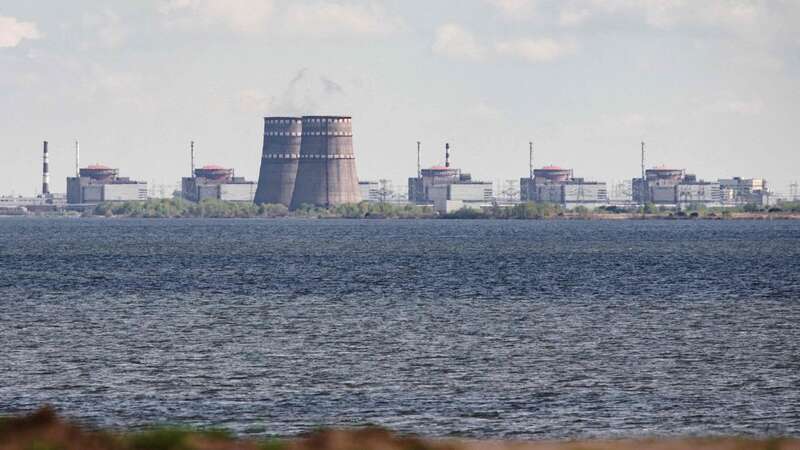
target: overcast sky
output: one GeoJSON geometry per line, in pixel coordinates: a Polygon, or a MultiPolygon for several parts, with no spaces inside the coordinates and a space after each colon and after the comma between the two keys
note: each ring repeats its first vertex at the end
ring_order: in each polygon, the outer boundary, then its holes
{"type": "Polygon", "coordinates": [[[80,139],[82,165],[98,162],[120,168],[123,176],[172,185],[189,172],[189,140],[196,140],[198,164],[215,163],[236,168],[237,174],[257,179],[265,115],[352,114],[360,179],[390,178],[398,184],[415,173],[417,139],[423,142],[423,165],[440,163],[445,141],[452,142],[454,164],[486,180],[518,178],[527,174],[529,139],[535,142],[537,166],[556,164],[573,168],[576,176],[606,181],[628,179],[639,173],[639,141],[648,141],[648,165],[664,164],[688,170],[705,179],[734,176],[767,177],[776,191],[785,192],[800,175],[800,0],[387,0],[383,1],[263,0],[69,0],[0,0],[0,159],[4,173],[0,180],[0,193],[32,194],[40,189],[41,140],[51,141],[52,191],[65,192],[65,177],[74,171],[73,140],[80,139]]]}

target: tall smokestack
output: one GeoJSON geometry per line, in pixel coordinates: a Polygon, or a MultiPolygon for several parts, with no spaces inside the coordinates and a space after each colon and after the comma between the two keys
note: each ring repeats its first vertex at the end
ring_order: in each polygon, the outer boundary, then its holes
{"type": "Polygon", "coordinates": [[[533,141],[529,142],[529,178],[532,179],[534,178],[534,156],[533,141]]]}
{"type": "Polygon", "coordinates": [[[79,178],[80,177],[79,162],[79,144],[78,140],[75,140],[75,176],[79,178]]]}
{"type": "Polygon", "coordinates": [[[421,178],[421,164],[420,160],[421,148],[421,142],[417,140],[417,179],[421,178]]]}
{"type": "Polygon", "coordinates": [[[43,145],[43,166],[42,189],[42,195],[46,196],[50,194],[49,185],[50,178],[49,169],[48,146],[48,142],[44,140],[43,145]]]}
{"type": "Polygon", "coordinates": [[[446,143],[446,152],[445,167],[448,168],[450,167],[450,144],[448,143],[446,143]]]}

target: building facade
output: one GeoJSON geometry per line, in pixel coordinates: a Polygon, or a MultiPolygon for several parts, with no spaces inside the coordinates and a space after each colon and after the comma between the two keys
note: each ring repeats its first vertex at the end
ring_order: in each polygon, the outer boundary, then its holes
{"type": "Polygon", "coordinates": [[[493,184],[489,182],[468,181],[449,184],[440,184],[430,186],[428,190],[428,197],[433,204],[435,210],[441,213],[449,213],[466,208],[471,209],[480,209],[488,206],[492,204],[494,200],[493,184]]]}
{"type": "Polygon", "coordinates": [[[765,206],[770,204],[770,195],[768,189],[767,181],[761,178],[745,179],[738,177],[734,177],[730,179],[720,179],[719,182],[721,193],[722,204],[736,206],[747,204],[755,204],[761,206],[765,206]]]}
{"type": "Polygon", "coordinates": [[[698,180],[695,175],[688,174],[682,169],[672,169],[661,167],[646,170],[644,182],[641,178],[633,179],[632,186],[633,202],[641,204],[649,203],[670,206],[696,205],[700,204],[708,206],[734,206],[748,204],[756,204],[762,206],[769,205],[769,194],[766,181],[762,179],[745,179],[737,177],[709,182],[698,180]]]}
{"type": "Polygon", "coordinates": [[[254,202],[257,186],[255,182],[247,181],[242,177],[234,176],[234,170],[215,165],[208,165],[194,170],[194,177],[186,177],[182,179],[182,196],[186,201],[199,202],[208,199],[237,202],[254,202]]]}
{"type": "Polygon", "coordinates": [[[105,202],[141,201],[147,200],[148,192],[147,182],[135,181],[127,177],[119,177],[119,171],[103,165],[92,165],[79,170],[78,176],[67,178],[67,204],[87,204],[105,202]]]}
{"type": "Polygon", "coordinates": [[[534,171],[534,178],[520,178],[520,201],[525,202],[538,202],[559,204],[566,207],[581,205],[591,205],[606,204],[608,200],[608,190],[605,182],[587,181],[582,178],[574,178],[572,169],[566,169],[555,166],[548,166],[534,171]]]}
{"type": "Polygon", "coordinates": [[[359,189],[362,201],[373,202],[382,202],[381,193],[381,187],[379,182],[371,181],[359,181],[359,189]]]}

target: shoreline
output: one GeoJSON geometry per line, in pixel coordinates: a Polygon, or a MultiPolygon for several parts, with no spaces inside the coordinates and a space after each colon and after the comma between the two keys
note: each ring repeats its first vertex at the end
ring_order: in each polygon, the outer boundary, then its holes
{"type": "Polygon", "coordinates": [[[286,219],[367,219],[371,220],[392,219],[539,220],[791,220],[800,219],[800,202],[788,203],[775,207],[757,207],[753,205],[725,208],[720,207],[708,208],[699,206],[689,209],[679,210],[647,205],[643,208],[600,207],[592,209],[580,206],[573,209],[567,209],[561,205],[545,203],[522,203],[511,206],[494,205],[477,209],[462,209],[448,213],[437,213],[431,205],[380,203],[365,202],[325,207],[306,205],[291,211],[285,205],[226,202],[209,200],[198,203],[187,202],[179,199],[161,199],[157,200],[111,203],[102,203],[95,205],[75,206],[70,209],[66,206],[53,206],[49,209],[0,209],[0,217],[45,217],[102,218],[187,219],[191,218],[286,219]]]}
{"type": "Polygon", "coordinates": [[[800,220],[800,213],[733,213],[727,216],[681,216],[658,214],[617,213],[601,214],[597,213],[583,214],[575,214],[569,213],[543,217],[517,218],[513,217],[503,218],[487,216],[475,216],[465,217],[441,215],[436,215],[420,217],[399,217],[372,215],[360,217],[352,217],[337,215],[296,215],[290,214],[283,216],[173,216],[121,215],[87,215],[63,213],[46,213],[4,214],[0,213],[0,219],[26,218],[35,219],[60,218],[78,220],[117,220],[136,219],[159,220],[226,219],[273,220],[335,220],[368,221],[394,220],[407,221],[425,220],[494,221],[646,221],[741,221],[800,220]]]}
{"type": "Polygon", "coordinates": [[[52,408],[44,407],[27,415],[0,417],[0,450],[34,449],[41,450],[71,449],[115,450],[376,450],[669,450],[800,450],[800,437],[755,437],[733,436],[703,437],[644,437],[613,439],[558,440],[521,440],[442,438],[430,438],[398,434],[375,426],[344,429],[320,429],[299,436],[280,438],[249,438],[236,436],[224,429],[204,429],[175,426],[157,427],[134,431],[113,431],[91,428],[60,418],[52,408]]]}

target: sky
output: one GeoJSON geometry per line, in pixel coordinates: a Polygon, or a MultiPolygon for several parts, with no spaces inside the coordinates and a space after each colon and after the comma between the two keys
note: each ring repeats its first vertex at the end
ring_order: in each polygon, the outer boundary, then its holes
{"type": "Polygon", "coordinates": [[[74,140],[80,140],[81,166],[99,162],[120,169],[122,176],[173,186],[190,171],[189,142],[195,140],[197,165],[218,164],[235,168],[237,175],[257,180],[265,115],[351,115],[359,179],[391,179],[399,186],[416,173],[416,142],[421,140],[423,166],[442,163],[445,142],[452,143],[452,164],[486,181],[517,179],[528,174],[528,141],[534,141],[536,167],[553,164],[575,169],[575,176],[604,181],[631,179],[640,172],[640,141],[646,141],[647,164],[684,168],[706,180],[736,176],[768,178],[773,191],[785,192],[800,176],[800,0],[140,0],[0,1],[0,161],[6,173],[0,179],[0,194],[35,195],[41,188],[41,141],[50,141],[52,192],[65,192],[65,178],[74,172],[74,140]]]}

